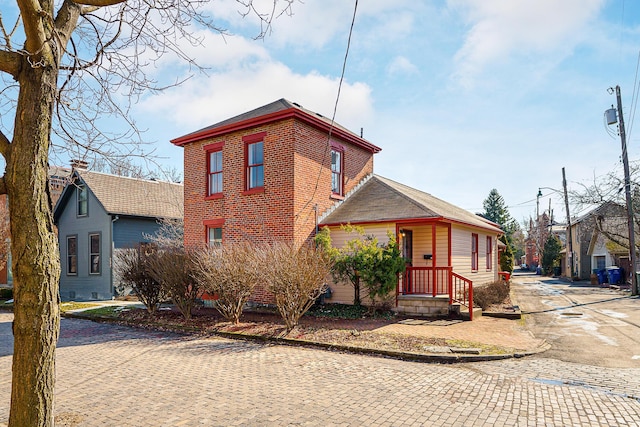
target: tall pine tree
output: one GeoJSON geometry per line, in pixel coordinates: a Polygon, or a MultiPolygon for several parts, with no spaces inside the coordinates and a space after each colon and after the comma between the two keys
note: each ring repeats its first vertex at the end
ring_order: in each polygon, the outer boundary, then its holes
{"type": "Polygon", "coordinates": [[[510,215],[503,198],[496,189],[492,189],[487,197],[483,202],[484,211],[481,215],[485,218],[496,223],[501,226],[505,233],[503,242],[507,245],[507,249],[501,253],[500,265],[502,270],[511,272],[513,269],[514,256],[513,249],[513,234],[519,229],[519,225],[510,215]]]}
{"type": "Polygon", "coordinates": [[[513,246],[512,237],[514,232],[519,229],[519,225],[510,215],[503,198],[499,193],[497,189],[493,188],[490,192],[488,197],[483,202],[484,211],[481,215],[485,218],[500,225],[504,231],[509,245],[513,246]]]}

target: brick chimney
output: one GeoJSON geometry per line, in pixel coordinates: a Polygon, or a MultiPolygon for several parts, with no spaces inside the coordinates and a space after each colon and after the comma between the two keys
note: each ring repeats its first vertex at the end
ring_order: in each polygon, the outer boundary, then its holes
{"type": "Polygon", "coordinates": [[[76,159],[72,159],[70,163],[72,168],[72,169],[87,170],[88,166],[88,162],[84,160],[76,159]]]}

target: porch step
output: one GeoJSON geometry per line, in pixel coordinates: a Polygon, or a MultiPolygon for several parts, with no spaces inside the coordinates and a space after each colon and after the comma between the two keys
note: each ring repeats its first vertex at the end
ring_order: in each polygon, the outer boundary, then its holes
{"type": "MultiPolygon", "coordinates": [[[[470,320],[470,315],[469,310],[467,307],[463,306],[462,305],[460,314],[463,320],[470,320]]],[[[473,318],[476,319],[482,316],[482,309],[478,307],[474,307],[473,310],[473,318]]]]}

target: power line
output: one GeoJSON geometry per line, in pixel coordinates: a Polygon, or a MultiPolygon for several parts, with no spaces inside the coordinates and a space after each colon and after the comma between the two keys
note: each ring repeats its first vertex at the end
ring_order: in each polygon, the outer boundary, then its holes
{"type": "Polygon", "coordinates": [[[313,192],[309,199],[295,216],[296,220],[300,214],[305,210],[314,199],[317,192],[324,165],[324,161],[331,145],[330,142],[335,122],[335,117],[337,113],[337,109],[341,92],[341,88],[344,80],[345,71],[350,48],[353,31],[358,5],[358,0],[355,0],[354,10],[350,26],[345,55],[343,60],[342,69],[335,101],[326,143],[313,192]]]}

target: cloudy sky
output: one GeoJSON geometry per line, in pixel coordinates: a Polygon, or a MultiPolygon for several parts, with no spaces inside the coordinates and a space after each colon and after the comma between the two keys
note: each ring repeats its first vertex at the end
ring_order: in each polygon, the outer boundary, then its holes
{"type": "MultiPolygon", "coordinates": [[[[640,138],[633,128],[634,87],[640,50],[640,6],[635,2],[619,0],[447,0],[359,0],[342,89],[335,121],[358,133],[363,128],[365,138],[383,149],[375,158],[375,172],[430,193],[473,212],[482,212],[482,202],[493,188],[498,189],[518,222],[535,213],[535,198],[539,187],[562,188],[561,168],[565,166],[570,190],[612,171],[621,170],[619,140],[613,127],[607,132],[602,113],[616,101],[606,88],[621,85],[631,159],[640,159],[640,138]]],[[[168,140],[284,97],[328,117],[332,116],[354,8],[352,0],[309,0],[294,3],[291,16],[282,16],[274,22],[272,33],[263,40],[252,40],[259,31],[257,20],[242,17],[234,0],[217,0],[207,4],[215,21],[234,35],[223,38],[215,33],[201,33],[205,47],[189,51],[200,64],[209,68],[206,74],[196,74],[169,58],[158,65],[158,75],[190,79],[182,86],[142,99],[134,113],[141,126],[150,128],[147,138],[155,140],[164,164],[182,170],[182,149],[173,147],[168,140]]],[[[551,202],[557,216],[565,216],[561,197],[550,190],[542,189],[541,210],[551,202]]]]}

